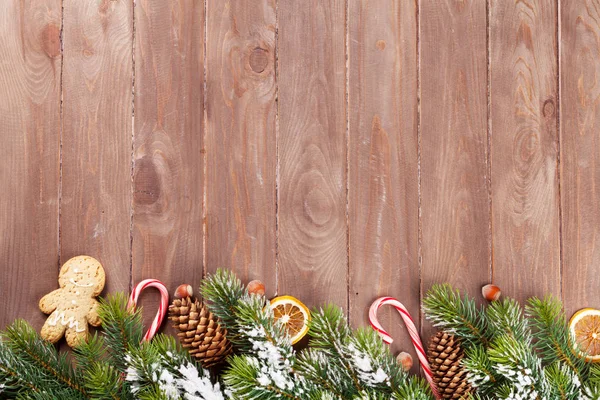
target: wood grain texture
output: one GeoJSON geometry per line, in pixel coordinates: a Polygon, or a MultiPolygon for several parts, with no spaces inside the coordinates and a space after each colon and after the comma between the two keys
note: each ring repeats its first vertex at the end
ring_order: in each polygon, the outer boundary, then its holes
{"type": "Polygon", "coordinates": [[[523,301],[535,295],[543,297],[547,293],[560,294],[560,257],[558,176],[557,89],[557,4],[553,1],[508,2],[492,0],[490,11],[490,45],[491,147],[493,281],[502,288],[503,293],[523,301]]]}
{"type": "Polygon", "coordinates": [[[307,1],[281,0],[278,5],[279,36],[278,78],[279,92],[278,100],[279,118],[279,235],[278,249],[279,273],[279,292],[299,296],[310,306],[330,301],[342,306],[347,305],[346,144],[346,109],[345,88],[346,84],[345,15],[345,2],[340,0],[324,1],[307,1]]]}
{"type": "Polygon", "coordinates": [[[103,264],[107,277],[106,291],[129,291],[130,271],[131,168],[132,104],[132,3],[127,1],[95,0],[64,0],[63,134],[62,147],[61,245],[60,254],[61,263],[76,255],[85,254],[96,258],[103,264]]]}
{"type": "Polygon", "coordinates": [[[276,230],[276,135],[275,127],[276,109],[275,55],[276,5],[275,0],[208,0],[207,5],[207,201],[207,271],[213,271],[219,268],[229,268],[235,271],[243,281],[258,279],[264,281],[270,295],[276,291],[276,266],[275,262],[276,230]]]}
{"type": "MultiPolygon", "coordinates": [[[[584,306],[600,307],[598,297],[600,254],[600,132],[600,87],[600,0],[419,0],[171,0],[0,0],[0,106],[4,151],[0,161],[0,289],[0,328],[20,316],[39,326],[43,320],[36,300],[56,287],[59,262],[86,253],[103,262],[109,279],[106,292],[129,291],[130,283],[151,276],[165,281],[171,290],[183,280],[197,287],[203,272],[230,267],[244,279],[262,278],[270,296],[276,293],[295,295],[311,306],[329,302],[345,307],[354,326],[366,323],[366,309],[378,294],[398,296],[417,317],[419,299],[433,283],[448,282],[480,299],[480,286],[492,279],[509,295],[519,298],[562,292],[568,314],[584,306]]],[[[394,350],[411,348],[397,314],[388,309],[380,315],[396,340],[394,350]]],[[[144,295],[143,304],[153,308],[158,294],[144,295]]],[[[426,338],[430,325],[420,324],[426,338]]]]}
{"type": "MultiPolygon", "coordinates": [[[[146,278],[160,279],[173,293],[178,285],[188,282],[197,291],[203,272],[203,193],[204,156],[202,150],[203,143],[204,61],[204,6],[202,2],[191,0],[164,1],[160,0],[137,0],[135,8],[135,100],[134,141],[132,273],[134,284],[146,278]]],[[[159,295],[157,291],[149,291],[142,304],[152,311],[158,307],[159,295]]],[[[153,312],[147,312],[144,318],[148,324],[154,316],[153,312]]]]}
{"type": "MultiPolygon", "coordinates": [[[[418,217],[417,114],[417,13],[415,2],[371,1],[350,1],[349,12],[349,173],[349,272],[350,320],[353,326],[367,325],[368,307],[377,297],[387,295],[399,298],[413,315],[419,315],[418,217]]],[[[395,354],[402,349],[411,352],[415,361],[417,357],[398,313],[392,307],[381,311],[381,322],[395,340],[392,347],[395,354]]]]}
{"type": "Polygon", "coordinates": [[[560,116],[562,229],[563,275],[563,296],[568,317],[579,308],[588,307],[600,308],[600,300],[598,296],[600,255],[600,210],[598,206],[600,199],[600,170],[597,166],[600,162],[600,110],[598,106],[600,99],[600,87],[598,83],[600,76],[600,1],[580,1],[568,0],[561,3],[561,109],[560,116]]]}
{"type": "Polygon", "coordinates": [[[487,76],[486,45],[486,3],[478,0],[457,2],[451,1],[438,2],[420,1],[421,85],[421,157],[422,273],[423,295],[433,283],[448,282],[458,288],[466,290],[471,296],[477,296],[481,285],[487,282],[490,276],[489,232],[489,209],[487,175],[487,76]]]}
{"type": "Polygon", "coordinates": [[[0,119],[2,123],[3,155],[0,159],[0,187],[3,194],[0,198],[0,291],[0,325],[2,329],[16,318],[23,318],[39,329],[45,319],[37,308],[37,301],[45,294],[56,288],[58,272],[59,154],[60,132],[60,90],[61,58],[60,49],[61,9],[59,0],[45,2],[8,0],[0,2],[0,93],[2,97],[0,104],[0,119]]]}

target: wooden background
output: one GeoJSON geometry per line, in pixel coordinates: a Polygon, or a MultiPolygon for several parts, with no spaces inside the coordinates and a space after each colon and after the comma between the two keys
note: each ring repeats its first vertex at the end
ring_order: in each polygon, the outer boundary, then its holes
{"type": "MultiPolygon", "coordinates": [[[[552,293],[563,298],[568,314],[584,306],[599,307],[600,255],[600,1],[594,0],[420,0],[5,0],[0,2],[0,114],[2,146],[0,169],[0,327],[21,316],[40,328],[44,317],[37,309],[38,298],[57,287],[59,265],[74,255],[87,254],[100,259],[108,274],[107,291],[126,291],[143,278],[156,277],[173,289],[184,281],[197,287],[203,275],[220,267],[232,268],[245,280],[257,278],[266,282],[269,294],[294,294],[311,306],[331,301],[345,308],[353,326],[365,325],[368,305],[379,295],[397,296],[422,323],[419,300],[434,282],[449,282],[479,298],[480,287],[491,280],[517,299],[552,293]]],[[[387,309],[382,318],[397,339],[394,350],[411,347],[399,318],[387,309]]],[[[149,309],[158,296],[148,293],[143,300],[149,309]]]]}

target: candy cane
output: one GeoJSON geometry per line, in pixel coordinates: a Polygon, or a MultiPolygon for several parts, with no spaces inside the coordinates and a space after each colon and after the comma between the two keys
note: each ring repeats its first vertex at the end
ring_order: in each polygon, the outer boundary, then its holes
{"type": "Polygon", "coordinates": [[[391,297],[381,297],[374,301],[369,310],[369,320],[372,327],[387,344],[391,344],[393,340],[389,334],[382,327],[377,318],[377,312],[380,307],[386,305],[391,305],[399,312],[406,326],[420,362],[421,367],[430,386],[436,398],[440,399],[435,382],[433,380],[433,376],[420,337],[413,320],[410,314],[403,304],[391,297]]]}
{"type": "Polygon", "coordinates": [[[131,294],[127,307],[129,309],[135,310],[140,293],[145,289],[149,287],[157,288],[160,291],[161,297],[160,305],[157,314],[150,327],[143,337],[143,341],[149,341],[156,334],[164,319],[168,308],[169,296],[168,290],[163,283],[155,279],[147,279],[138,283],[134,288],[131,294]]]}

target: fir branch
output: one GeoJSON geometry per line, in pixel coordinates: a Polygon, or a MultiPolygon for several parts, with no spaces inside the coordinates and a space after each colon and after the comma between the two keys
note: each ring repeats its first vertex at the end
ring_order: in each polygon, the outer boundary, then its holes
{"type": "Polygon", "coordinates": [[[328,357],[325,352],[311,348],[307,348],[299,354],[295,368],[298,373],[307,380],[312,381],[324,388],[339,398],[343,398],[343,393],[341,385],[337,384],[342,378],[338,372],[340,367],[332,367],[332,362],[336,362],[328,357]]]}
{"type": "Polygon", "coordinates": [[[153,386],[146,391],[137,395],[136,400],[171,400],[171,398],[164,393],[158,386],[153,386]]]}
{"type": "Polygon", "coordinates": [[[587,397],[587,399],[600,399],[600,364],[592,364],[590,367],[588,378],[583,384],[584,386],[583,391],[587,397]]]}
{"type": "Polygon", "coordinates": [[[309,333],[311,337],[310,343],[311,347],[341,353],[341,344],[347,341],[352,334],[342,309],[334,305],[328,304],[312,313],[312,319],[309,326],[309,333]]]}
{"type": "MultiPolygon", "coordinates": [[[[275,322],[272,311],[269,307],[265,307],[264,299],[259,296],[248,296],[239,300],[235,308],[238,322],[238,334],[236,342],[247,355],[253,357],[247,358],[260,368],[255,380],[265,388],[274,387],[283,393],[291,393],[298,389],[292,373],[296,360],[295,352],[287,335],[282,325],[275,322]]],[[[233,392],[237,392],[238,388],[230,387],[233,392]]]]}
{"type": "Polygon", "coordinates": [[[378,390],[384,393],[388,393],[404,385],[407,379],[407,375],[390,351],[388,346],[384,343],[375,331],[371,329],[362,328],[353,332],[348,341],[346,347],[352,355],[355,361],[354,366],[362,386],[378,390]]]}
{"type": "Polygon", "coordinates": [[[539,398],[542,399],[548,398],[548,394],[549,390],[547,381],[543,372],[541,362],[533,352],[529,344],[511,335],[507,334],[498,337],[494,340],[488,352],[490,360],[494,363],[494,369],[500,374],[505,377],[510,384],[510,394],[508,398],[526,399],[530,398],[535,399],[539,398]]]}
{"type": "Polygon", "coordinates": [[[213,274],[207,275],[200,286],[200,291],[205,301],[209,306],[212,313],[217,316],[228,330],[231,335],[236,335],[238,326],[236,317],[237,315],[236,307],[240,299],[248,295],[247,289],[243,286],[241,281],[230,271],[219,269],[213,274]]]}
{"type": "Polygon", "coordinates": [[[527,314],[530,318],[530,322],[534,330],[534,336],[536,340],[534,346],[544,358],[547,363],[553,363],[559,361],[570,368],[581,380],[585,380],[589,372],[589,364],[574,354],[575,344],[566,324],[566,319],[563,311],[561,302],[549,296],[543,300],[534,297],[528,300],[528,304],[526,308],[527,314]]]}
{"type": "Polygon", "coordinates": [[[73,349],[73,354],[78,370],[87,371],[94,365],[105,358],[105,345],[103,337],[95,333],[92,335],[88,336],[88,338],[73,349]]]}
{"type": "Polygon", "coordinates": [[[445,331],[456,335],[461,338],[463,344],[467,347],[471,345],[482,345],[486,348],[490,338],[487,332],[487,326],[488,322],[485,313],[478,309],[474,300],[467,297],[461,298],[459,290],[454,290],[450,285],[446,284],[432,286],[423,301],[423,309],[427,318],[437,327],[445,331]]]}
{"type": "Polygon", "coordinates": [[[65,355],[59,355],[57,351],[51,343],[43,340],[29,324],[21,320],[17,320],[7,327],[4,335],[8,348],[14,353],[15,357],[21,358],[23,362],[31,365],[36,368],[38,377],[45,377],[44,385],[48,385],[49,390],[57,385],[63,389],[68,391],[72,391],[74,398],[87,398],[88,396],[82,382],[81,376],[75,371],[66,359],[65,355]]]}
{"type": "Polygon", "coordinates": [[[98,311],[102,324],[104,330],[103,334],[109,360],[120,372],[124,373],[127,368],[127,362],[125,358],[131,348],[138,347],[143,335],[143,329],[141,309],[134,310],[127,310],[128,297],[122,293],[116,293],[100,300],[100,306],[98,311]]]}
{"type": "Polygon", "coordinates": [[[209,373],[193,363],[188,353],[177,345],[173,337],[158,334],[151,342],[143,342],[138,348],[132,348],[125,358],[128,363],[126,380],[130,385],[131,393],[138,399],[163,398],[171,400],[176,400],[181,398],[203,400],[220,400],[224,399],[219,385],[211,382],[209,373]]]}
{"type": "MultiPolygon", "coordinates": [[[[413,389],[421,387],[419,383],[408,377],[384,343],[372,329],[360,329],[353,332],[349,327],[343,312],[340,308],[333,306],[327,306],[314,312],[309,331],[311,338],[310,345],[313,349],[302,353],[296,365],[296,369],[308,379],[316,379],[331,382],[326,387],[336,394],[343,398],[371,398],[376,395],[390,398],[396,393],[413,393],[413,389]]],[[[431,393],[419,389],[420,396],[428,397],[431,393]]]]}
{"type": "MultiPolygon", "coordinates": [[[[309,344],[312,348],[323,351],[331,360],[337,360],[341,370],[340,376],[345,376],[348,380],[346,391],[351,391],[353,387],[356,395],[364,390],[352,364],[352,356],[346,347],[351,335],[351,331],[342,310],[338,307],[329,304],[313,312],[310,324],[309,331],[311,338],[309,344]]],[[[331,367],[333,372],[336,365],[333,362],[331,367]]],[[[347,383],[343,380],[339,383],[343,385],[347,383]]]]}
{"type": "Polygon", "coordinates": [[[22,392],[17,395],[16,400],[49,400],[66,399],[70,400],[79,398],[76,392],[70,389],[62,388],[47,388],[42,391],[34,392],[35,391],[22,392]]]}
{"type": "Polygon", "coordinates": [[[235,356],[230,359],[230,364],[228,369],[223,376],[223,381],[231,392],[234,399],[256,399],[267,400],[283,398],[297,400],[302,400],[303,398],[295,394],[299,390],[295,386],[289,387],[284,387],[278,386],[270,382],[266,382],[260,379],[263,375],[258,361],[255,357],[247,356],[235,356]]]}
{"type": "Polygon", "coordinates": [[[588,381],[592,384],[600,387],[600,364],[592,364],[590,367],[588,381]]]}
{"type": "Polygon", "coordinates": [[[493,338],[502,335],[510,335],[518,340],[531,341],[531,332],[528,326],[528,322],[524,317],[520,304],[516,300],[509,298],[493,302],[487,307],[485,311],[489,334],[493,338]]]}
{"type": "Polygon", "coordinates": [[[263,296],[247,295],[239,299],[234,308],[236,322],[232,326],[235,333],[230,335],[228,330],[228,338],[241,350],[245,352],[252,352],[255,345],[255,338],[248,333],[255,329],[260,329],[264,330],[265,339],[274,345],[285,347],[285,354],[292,355],[293,349],[283,325],[274,323],[273,311],[268,307],[263,296]]]}
{"type": "Polygon", "coordinates": [[[93,362],[85,368],[85,385],[89,394],[93,396],[94,399],[105,400],[118,400],[131,399],[133,398],[128,391],[124,390],[124,382],[122,378],[122,374],[114,367],[104,362],[93,362]]]}
{"type": "Polygon", "coordinates": [[[433,399],[432,393],[428,383],[425,380],[418,378],[406,380],[403,384],[397,388],[393,394],[393,399],[404,400],[429,400],[433,399]]]}
{"type": "Polygon", "coordinates": [[[486,351],[486,349],[479,345],[480,346],[473,346],[465,350],[465,356],[462,361],[462,364],[468,372],[468,380],[474,388],[477,388],[480,393],[486,393],[504,381],[504,379],[495,372],[491,361],[486,351]]]}
{"type": "Polygon", "coordinates": [[[2,394],[9,395],[15,395],[20,392],[26,391],[41,392],[42,388],[36,376],[37,372],[31,366],[15,355],[13,351],[6,345],[3,338],[0,337],[0,398],[2,394]]]}
{"type": "Polygon", "coordinates": [[[581,397],[581,384],[574,370],[567,366],[559,362],[555,362],[544,369],[544,374],[549,386],[550,394],[550,399],[571,400],[579,400],[581,397]]]}

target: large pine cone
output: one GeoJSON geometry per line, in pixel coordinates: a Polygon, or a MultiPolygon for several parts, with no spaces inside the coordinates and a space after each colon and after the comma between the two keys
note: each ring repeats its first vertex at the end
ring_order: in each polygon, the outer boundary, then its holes
{"type": "Polygon", "coordinates": [[[169,307],[169,318],[173,323],[173,327],[178,331],[177,335],[183,347],[188,349],[189,353],[199,361],[205,368],[209,368],[218,364],[224,360],[232,351],[232,343],[226,338],[227,330],[219,324],[218,318],[211,313],[205,305],[197,300],[189,297],[180,299],[174,299],[172,303],[169,307]]]}
{"type": "Polygon", "coordinates": [[[452,335],[445,332],[438,332],[430,341],[427,354],[433,376],[434,381],[437,385],[440,396],[445,399],[466,399],[471,392],[472,394],[472,389],[467,379],[467,372],[461,365],[461,361],[464,356],[459,340],[452,335]]]}

